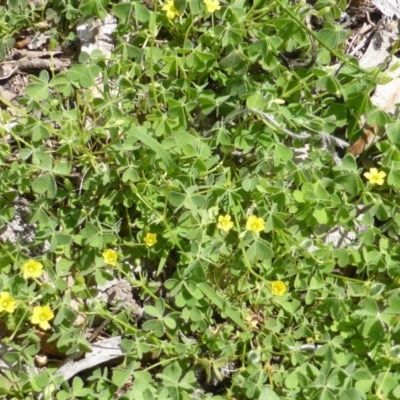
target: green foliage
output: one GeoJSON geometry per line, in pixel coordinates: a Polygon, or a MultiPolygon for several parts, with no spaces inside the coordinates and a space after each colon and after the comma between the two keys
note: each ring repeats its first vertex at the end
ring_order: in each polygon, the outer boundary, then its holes
{"type": "Polygon", "coordinates": [[[68,47],[75,38],[72,29],[79,19],[113,14],[118,20],[115,49],[109,61],[99,52],[81,56],[66,72],[30,75],[24,98],[0,113],[0,225],[12,223],[20,198],[28,201],[27,224],[35,227],[34,240],[0,243],[0,292],[7,292],[18,302],[15,311],[0,310],[4,340],[12,347],[3,359],[18,366],[0,375],[0,393],[8,399],[33,398],[43,391],[47,399],[195,399],[369,399],[400,399],[399,348],[400,333],[399,256],[400,125],[395,118],[372,105],[369,95],[378,83],[380,70],[361,70],[356,59],[345,54],[345,45],[350,33],[337,22],[347,2],[318,1],[313,5],[304,2],[227,0],[211,14],[202,0],[175,1],[164,3],[132,0],[120,3],[103,0],[54,0],[38,8],[16,0],[0,8],[0,59],[4,59],[16,35],[22,28],[57,27],[61,44],[68,47]],[[112,336],[121,335],[126,357],[119,365],[98,366],[65,382],[55,375],[58,364],[50,361],[42,369],[34,370],[35,356],[42,351],[41,328],[31,322],[31,306],[48,304],[55,314],[46,338],[62,357],[90,352],[89,327],[106,320],[105,331],[112,336]],[[144,315],[140,318],[131,313],[133,307],[111,307],[95,299],[97,288],[115,278],[126,278],[144,315]],[[359,121],[362,114],[371,125],[386,126],[386,136],[360,157],[335,153],[338,139],[352,142],[360,137],[359,121]],[[30,258],[43,264],[45,275],[23,278],[22,268],[30,258]],[[371,168],[386,172],[381,186],[363,175],[371,168]],[[106,260],[104,251],[114,250],[118,261],[106,260]],[[331,236],[338,229],[344,237],[334,245],[331,236]],[[262,220],[255,227],[248,223],[252,214],[262,220]],[[178,14],[170,18],[164,6],[173,7],[178,14]],[[231,226],[223,225],[220,218],[229,215],[231,226]]]}

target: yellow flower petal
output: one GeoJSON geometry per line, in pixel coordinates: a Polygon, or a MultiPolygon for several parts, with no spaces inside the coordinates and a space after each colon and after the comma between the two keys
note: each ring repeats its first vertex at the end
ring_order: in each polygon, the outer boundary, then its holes
{"type": "Polygon", "coordinates": [[[370,168],[369,172],[365,172],[364,175],[365,178],[369,181],[371,185],[375,185],[375,184],[379,185],[383,185],[385,182],[386,173],[383,171],[378,171],[378,169],[376,168],[370,168]]]}
{"type": "Polygon", "coordinates": [[[17,306],[16,300],[12,297],[10,295],[8,292],[1,292],[0,295],[0,312],[1,312],[5,311],[9,313],[13,313],[15,310],[17,306]]]}
{"type": "Polygon", "coordinates": [[[147,233],[146,237],[143,239],[147,246],[150,247],[154,246],[157,242],[157,234],[149,233],[147,233]]]}
{"type": "Polygon", "coordinates": [[[286,285],[281,281],[273,281],[271,285],[271,293],[276,296],[280,296],[284,295],[287,289],[286,285]]]}
{"type": "Polygon", "coordinates": [[[118,253],[115,251],[111,249],[109,249],[102,253],[103,257],[105,263],[113,266],[117,265],[118,253]]]}
{"type": "Polygon", "coordinates": [[[172,0],[167,0],[167,2],[162,8],[163,11],[166,11],[166,14],[167,18],[172,19],[176,18],[174,17],[180,15],[178,10],[175,8],[174,1],[172,0]]]}
{"type": "Polygon", "coordinates": [[[39,323],[39,327],[43,330],[47,330],[50,329],[51,325],[46,321],[42,321],[39,323]]]}
{"type": "Polygon", "coordinates": [[[23,275],[25,279],[30,278],[39,278],[43,273],[43,266],[41,263],[34,260],[30,260],[23,264],[23,275]]]}
{"type": "Polygon", "coordinates": [[[221,8],[219,0],[204,0],[204,3],[206,7],[207,11],[207,12],[212,13],[216,11],[216,10],[220,10],[221,8]]]}
{"type": "Polygon", "coordinates": [[[220,215],[218,219],[218,223],[217,225],[218,229],[220,229],[226,232],[228,232],[233,226],[234,225],[232,221],[231,222],[231,217],[228,213],[224,216],[220,215]]]}
{"type": "Polygon", "coordinates": [[[40,328],[44,330],[48,330],[50,328],[50,324],[47,322],[54,318],[54,314],[50,308],[50,307],[46,305],[44,306],[35,306],[33,309],[33,313],[30,322],[35,325],[39,325],[40,328]]]}
{"type": "Polygon", "coordinates": [[[265,223],[264,219],[260,218],[256,216],[253,215],[249,217],[246,224],[246,229],[255,233],[258,233],[264,230],[265,228],[265,223]]]}

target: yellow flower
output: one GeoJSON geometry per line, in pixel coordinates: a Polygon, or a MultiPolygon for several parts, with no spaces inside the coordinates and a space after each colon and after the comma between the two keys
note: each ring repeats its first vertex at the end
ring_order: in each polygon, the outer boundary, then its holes
{"type": "Polygon", "coordinates": [[[1,292],[0,295],[0,312],[1,312],[5,311],[9,313],[13,313],[15,311],[17,304],[16,306],[16,301],[13,297],[12,298],[8,292],[1,292]]]}
{"type": "Polygon", "coordinates": [[[381,185],[383,185],[385,181],[386,173],[383,171],[378,171],[378,169],[376,168],[370,168],[370,171],[365,173],[364,172],[364,177],[367,178],[372,185],[376,184],[381,185]]]}
{"type": "Polygon", "coordinates": [[[246,229],[253,232],[258,233],[264,230],[265,226],[265,220],[256,216],[253,215],[248,218],[246,226],[246,229]]]}
{"type": "Polygon", "coordinates": [[[43,273],[43,266],[41,263],[34,260],[30,260],[23,264],[23,276],[25,279],[30,278],[39,278],[43,273]]]}
{"type": "Polygon", "coordinates": [[[227,214],[224,216],[220,215],[218,219],[218,226],[217,224],[218,229],[220,229],[226,232],[228,232],[233,226],[234,225],[232,221],[231,220],[231,216],[227,214]]]}
{"type": "Polygon", "coordinates": [[[147,233],[146,238],[145,236],[144,241],[148,247],[151,247],[157,243],[157,234],[149,233],[147,233]]]}
{"type": "Polygon", "coordinates": [[[276,296],[280,296],[284,295],[287,289],[286,285],[281,281],[273,281],[271,285],[271,293],[276,296]]]}
{"type": "Polygon", "coordinates": [[[205,5],[208,12],[211,13],[215,12],[216,10],[220,10],[221,8],[219,0],[204,0],[205,5]]]}
{"type": "Polygon", "coordinates": [[[175,0],[167,0],[167,2],[162,8],[163,11],[166,11],[166,14],[167,18],[172,19],[176,18],[175,17],[175,16],[179,16],[179,11],[175,8],[174,1],[175,0]]]}
{"type": "Polygon", "coordinates": [[[40,328],[44,330],[48,330],[50,328],[50,324],[47,322],[54,318],[54,314],[50,308],[50,307],[46,305],[44,306],[35,306],[33,309],[33,314],[30,320],[32,324],[39,325],[40,328]]]}
{"type": "Polygon", "coordinates": [[[114,266],[117,264],[118,254],[117,252],[111,249],[109,249],[102,253],[104,261],[107,264],[114,266]]]}

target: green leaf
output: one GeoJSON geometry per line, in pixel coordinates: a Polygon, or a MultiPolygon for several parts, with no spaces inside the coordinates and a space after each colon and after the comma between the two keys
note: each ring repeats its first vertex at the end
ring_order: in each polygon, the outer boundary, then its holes
{"type": "Polygon", "coordinates": [[[270,246],[267,243],[267,242],[259,238],[256,242],[257,248],[256,253],[256,257],[262,260],[268,260],[273,258],[274,257],[274,253],[270,246]]]}
{"type": "Polygon", "coordinates": [[[159,312],[157,308],[153,306],[149,305],[146,305],[144,308],[144,312],[151,316],[157,317],[162,317],[159,312]]]}
{"type": "Polygon", "coordinates": [[[385,332],[383,327],[381,321],[375,318],[368,318],[359,326],[359,331],[361,334],[365,339],[382,340],[383,337],[384,339],[385,332]]]}
{"type": "Polygon", "coordinates": [[[57,261],[56,268],[56,272],[58,277],[68,276],[74,263],[73,261],[62,258],[61,259],[57,261]]]}
{"type": "Polygon", "coordinates": [[[400,315],[400,297],[397,296],[399,295],[393,295],[395,296],[391,296],[389,300],[390,309],[395,313],[399,313],[400,315]]]}
{"type": "Polygon", "coordinates": [[[9,44],[11,44],[11,46],[8,46],[8,45],[4,39],[1,39],[0,42],[0,61],[5,61],[7,55],[9,51],[9,48],[12,48],[15,43],[15,39],[13,38],[10,39],[14,42],[9,44]],[[6,49],[7,47],[7,51],[6,49]]]}
{"type": "Polygon", "coordinates": [[[389,118],[387,114],[382,110],[378,108],[374,108],[367,116],[367,124],[370,125],[376,124],[378,127],[382,127],[386,125],[389,121],[389,118]]]}
{"type": "Polygon", "coordinates": [[[383,372],[381,372],[376,378],[376,382],[375,380],[376,385],[381,388],[383,393],[384,393],[388,396],[390,392],[397,388],[399,383],[398,382],[397,373],[394,377],[392,373],[387,373],[387,371],[383,372]]]}
{"type": "Polygon", "coordinates": [[[273,258],[274,257],[274,253],[272,249],[270,247],[265,241],[261,239],[256,239],[248,249],[246,252],[247,256],[248,257],[250,261],[263,260],[268,260],[273,258]]]}
{"type": "MultiPolygon", "coordinates": [[[[153,391],[155,390],[153,384],[153,378],[151,374],[149,372],[145,371],[136,371],[132,373],[134,378],[132,387],[134,390],[133,394],[134,393],[139,392],[137,393],[142,393],[146,391],[144,390],[150,389],[153,391]]],[[[146,400],[150,400],[149,396],[148,398],[147,396],[146,400]]],[[[141,397],[142,400],[145,397],[141,397]]],[[[153,399],[153,397],[150,398],[153,399]]]]}
{"type": "Polygon", "coordinates": [[[319,38],[328,48],[333,49],[337,48],[339,46],[344,43],[349,35],[349,32],[341,28],[340,25],[334,25],[328,23],[325,27],[317,32],[319,38]]]}
{"type": "Polygon", "coordinates": [[[366,398],[365,394],[359,391],[358,389],[354,388],[350,388],[343,391],[343,392],[339,399],[340,400],[365,400],[366,398]]]}
{"type": "Polygon", "coordinates": [[[134,2],[133,4],[135,9],[135,16],[140,23],[146,23],[150,20],[151,14],[149,10],[142,4],[138,2],[134,2]]]}
{"type": "Polygon", "coordinates": [[[352,174],[347,174],[345,175],[339,176],[335,178],[335,182],[342,188],[352,195],[357,195],[363,188],[363,184],[358,175],[352,174]]]}
{"type": "Polygon", "coordinates": [[[208,299],[222,311],[234,322],[241,328],[245,331],[248,329],[245,323],[240,319],[240,314],[231,308],[206,282],[201,282],[198,286],[199,288],[208,299]]]}
{"type": "Polygon", "coordinates": [[[128,369],[124,368],[120,366],[121,367],[115,367],[112,372],[112,380],[113,384],[120,388],[121,387],[132,377],[132,371],[128,369]]]}
{"type": "Polygon", "coordinates": [[[102,248],[103,244],[103,239],[100,232],[99,231],[94,225],[88,222],[85,226],[81,231],[81,235],[85,240],[84,242],[92,247],[98,248],[102,248]]]}
{"type": "Polygon", "coordinates": [[[84,384],[81,378],[77,376],[73,379],[73,391],[76,392],[83,388],[84,386],[84,384]]]}
{"type": "Polygon", "coordinates": [[[347,110],[345,106],[346,105],[340,104],[335,103],[331,105],[330,105],[326,111],[326,117],[328,118],[332,117],[335,121],[335,125],[338,127],[342,127],[347,124],[347,110]]]}
{"type": "Polygon", "coordinates": [[[163,319],[163,321],[167,328],[172,329],[176,329],[177,323],[176,325],[176,320],[172,318],[168,317],[167,317],[163,319]]]}
{"type": "Polygon", "coordinates": [[[373,380],[374,377],[373,376],[369,370],[365,368],[361,368],[357,370],[356,370],[353,375],[353,379],[358,380],[373,380]]]}
{"type": "Polygon", "coordinates": [[[200,96],[198,99],[199,104],[201,108],[202,113],[205,115],[207,115],[211,113],[216,107],[216,103],[214,99],[208,96],[200,96]]]}
{"type": "Polygon", "coordinates": [[[95,272],[95,279],[97,284],[102,286],[106,284],[107,282],[107,276],[105,272],[106,271],[98,270],[98,268],[95,272]]]}
{"type": "Polygon", "coordinates": [[[386,131],[389,141],[393,144],[398,148],[400,148],[400,123],[392,123],[387,126],[386,131]]]}
{"type": "Polygon", "coordinates": [[[57,75],[50,80],[49,86],[54,88],[58,90],[62,94],[67,97],[73,94],[73,87],[70,80],[68,76],[65,72],[62,72],[57,75]]]}
{"type": "Polygon", "coordinates": [[[229,72],[231,71],[237,74],[242,75],[246,74],[247,72],[247,65],[241,54],[234,50],[234,51],[220,61],[220,68],[228,71],[229,72]]]}
{"type": "Polygon", "coordinates": [[[293,158],[294,154],[292,149],[287,146],[279,144],[276,144],[275,150],[280,159],[281,160],[285,162],[285,163],[289,161],[293,158]]]}
{"type": "Polygon", "coordinates": [[[281,398],[268,386],[263,386],[261,389],[260,394],[258,398],[260,400],[281,400],[281,398]]]}
{"type": "Polygon", "coordinates": [[[263,93],[257,92],[255,92],[248,97],[246,101],[246,105],[248,108],[252,108],[262,110],[265,108],[266,104],[266,103],[262,94],[263,93]]]}
{"type": "Polygon", "coordinates": [[[20,156],[21,160],[26,161],[32,154],[32,150],[30,149],[24,148],[26,149],[21,149],[19,153],[19,158],[20,156]]]}
{"type": "Polygon", "coordinates": [[[314,218],[315,217],[319,224],[326,224],[328,221],[328,216],[326,210],[322,209],[318,209],[320,210],[315,210],[313,216],[314,214],[314,218]]]}
{"type": "Polygon", "coordinates": [[[379,309],[378,305],[375,300],[371,299],[365,299],[360,303],[360,307],[362,307],[362,310],[359,311],[365,310],[368,314],[364,314],[367,315],[375,316],[379,314],[379,309]]]}
{"type": "Polygon", "coordinates": [[[33,128],[32,135],[32,140],[36,142],[37,141],[43,140],[47,140],[51,135],[51,131],[44,125],[41,124],[33,128]]]}
{"type": "Polygon", "coordinates": [[[50,93],[49,92],[48,85],[45,83],[30,83],[26,88],[26,94],[33,100],[40,102],[48,99],[50,93]]]}
{"type": "Polygon", "coordinates": [[[36,375],[35,376],[34,381],[35,383],[40,389],[41,390],[47,386],[50,382],[49,377],[45,375],[47,374],[42,372],[36,375]]]}
{"type": "Polygon", "coordinates": [[[357,165],[356,161],[354,157],[351,153],[348,153],[342,160],[342,164],[341,168],[343,168],[343,170],[351,171],[352,172],[357,171],[357,165]]]}
{"type": "Polygon", "coordinates": [[[56,240],[58,245],[67,245],[71,243],[72,241],[72,236],[68,234],[57,232],[54,237],[55,237],[56,240]]]}
{"type": "Polygon", "coordinates": [[[339,83],[335,77],[331,75],[329,75],[319,79],[316,85],[317,88],[320,89],[325,90],[330,93],[335,94],[340,93],[340,88],[341,88],[339,83]]]}
{"type": "Polygon", "coordinates": [[[53,170],[53,174],[54,173],[58,175],[69,175],[71,171],[71,165],[68,163],[64,162],[54,166],[53,170]]]}
{"type": "Polygon", "coordinates": [[[355,388],[359,390],[363,393],[368,393],[371,389],[371,388],[374,383],[374,379],[372,378],[373,379],[360,380],[355,383],[355,388]]]}
{"type": "Polygon", "coordinates": [[[124,3],[115,4],[112,9],[112,13],[118,18],[122,20],[126,24],[127,24],[131,16],[132,8],[132,4],[128,2],[122,2],[124,3]]]}
{"type": "Polygon", "coordinates": [[[40,74],[39,75],[39,80],[43,82],[44,83],[48,83],[49,81],[50,75],[49,77],[49,72],[46,70],[41,70],[40,74]]]}
{"type": "Polygon", "coordinates": [[[139,175],[136,169],[132,168],[129,168],[125,170],[122,177],[122,181],[125,182],[131,181],[132,182],[137,182],[139,179],[139,175]]]}
{"type": "Polygon", "coordinates": [[[52,170],[53,166],[53,159],[51,155],[47,153],[41,151],[37,151],[33,154],[32,161],[32,162],[42,170],[48,172],[52,170]]]}
{"type": "Polygon", "coordinates": [[[169,365],[168,365],[163,369],[163,373],[162,373],[156,375],[158,379],[162,379],[163,380],[164,386],[169,386],[171,385],[175,387],[179,384],[179,380],[182,374],[182,369],[179,364],[178,362],[174,362],[169,365]]]}
{"type": "Polygon", "coordinates": [[[164,147],[147,133],[147,129],[145,127],[133,126],[127,131],[128,135],[134,137],[152,150],[160,157],[167,169],[171,172],[175,169],[175,166],[172,159],[170,155],[164,147]]]}
{"type": "MultiPolygon", "coordinates": [[[[354,107],[359,113],[366,113],[371,107],[371,101],[369,95],[367,95],[363,92],[362,91],[358,91],[354,93],[347,94],[347,92],[351,90],[352,89],[348,87],[347,86],[345,90],[344,88],[347,105],[350,106],[354,107]]],[[[361,89],[359,88],[355,88],[359,90],[361,89]]]]}
{"type": "Polygon", "coordinates": [[[304,203],[305,201],[303,192],[302,192],[299,190],[294,190],[293,192],[293,196],[296,201],[300,203],[304,203]]]}
{"type": "Polygon", "coordinates": [[[201,14],[202,15],[204,14],[204,10],[201,5],[201,2],[198,0],[189,0],[190,9],[193,14],[193,15],[197,15],[201,14]]]}
{"type": "Polygon", "coordinates": [[[102,69],[97,65],[92,64],[88,65],[75,65],[66,72],[72,81],[79,83],[82,88],[89,88],[95,84],[95,80],[100,73],[102,69]]]}
{"type": "Polygon", "coordinates": [[[101,19],[103,19],[107,16],[107,12],[105,8],[109,3],[109,0],[82,0],[82,1],[79,6],[79,11],[84,14],[87,15],[92,16],[96,16],[101,19]]]}
{"type": "Polygon", "coordinates": [[[44,174],[35,179],[32,183],[32,187],[33,191],[39,194],[42,194],[47,193],[47,197],[50,198],[54,198],[56,197],[57,187],[56,182],[53,176],[54,175],[47,173],[49,174],[44,174]]]}
{"type": "Polygon", "coordinates": [[[99,75],[101,71],[101,69],[98,65],[94,65],[92,64],[88,66],[85,66],[85,71],[82,77],[79,82],[83,88],[87,88],[94,85],[95,84],[95,80],[99,75]]]}
{"type": "Polygon", "coordinates": [[[163,324],[160,320],[148,320],[143,323],[142,328],[145,331],[149,332],[153,331],[157,338],[158,336],[159,338],[163,336],[165,332],[163,324]]]}
{"type": "Polygon", "coordinates": [[[186,200],[186,195],[178,192],[172,191],[169,194],[168,198],[168,202],[174,207],[176,208],[180,208],[184,203],[186,200]]]}
{"type": "Polygon", "coordinates": [[[180,15],[182,15],[184,12],[186,8],[187,2],[187,0],[174,0],[174,5],[177,10],[178,10],[180,15]]]}
{"type": "Polygon", "coordinates": [[[298,377],[298,373],[297,371],[293,371],[286,377],[285,382],[285,386],[290,389],[294,389],[298,387],[299,383],[298,377]]]}

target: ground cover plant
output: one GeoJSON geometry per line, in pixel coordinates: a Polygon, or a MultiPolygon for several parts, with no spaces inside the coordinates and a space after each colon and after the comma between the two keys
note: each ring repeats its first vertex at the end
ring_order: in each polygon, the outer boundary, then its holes
{"type": "Polygon", "coordinates": [[[351,27],[342,27],[343,12],[352,13],[347,1],[175,0],[158,1],[61,0],[37,2],[14,0],[0,6],[0,56],[4,61],[22,30],[50,32],[49,49],[62,49],[71,59],[71,67],[62,71],[46,70],[31,74],[24,94],[14,103],[0,96],[0,231],[22,217],[25,229],[35,229],[29,240],[0,240],[0,323],[3,365],[0,376],[0,392],[5,399],[269,399],[374,400],[400,398],[400,336],[399,251],[400,127],[397,119],[374,106],[369,99],[377,84],[386,81],[380,68],[360,69],[357,58],[345,53],[351,27]],[[118,20],[113,53],[109,61],[101,52],[79,53],[75,28],[79,21],[94,18],[104,19],[108,13],[118,20]],[[79,360],[98,339],[120,335],[125,356],[116,363],[106,362],[65,380],[56,371],[69,356],[79,360]],[[140,312],[121,300],[108,304],[97,296],[99,288],[114,280],[129,282],[129,291],[140,312]],[[379,141],[356,157],[345,146],[362,137],[361,119],[386,131],[379,141]]]}

